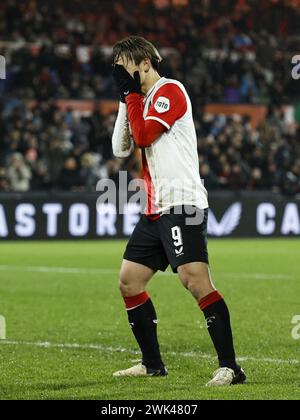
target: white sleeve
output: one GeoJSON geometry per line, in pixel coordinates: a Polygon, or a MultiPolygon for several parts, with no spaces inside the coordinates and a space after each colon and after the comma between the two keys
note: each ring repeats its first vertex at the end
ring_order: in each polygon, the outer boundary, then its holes
{"type": "Polygon", "coordinates": [[[119,109],[112,136],[112,143],[113,153],[116,157],[121,158],[125,158],[129,156],[132,152],[134,148],[134,143],[132,137],[130,133],[130,128],[128,119],[127,114],[126,104],[119,102],[119,109]]]}

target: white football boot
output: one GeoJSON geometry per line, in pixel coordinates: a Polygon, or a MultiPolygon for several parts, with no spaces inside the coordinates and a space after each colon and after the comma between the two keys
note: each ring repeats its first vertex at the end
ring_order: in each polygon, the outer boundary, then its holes
{"type": "Polygon", "coordinates": [[[117,371],[112,375],[115,377],[144,377],[163,376],[167,376],[168,372],[166,368],[164,367],[163,367],[159,369],[148,369],[141,363],[139,363],[139,364],[132,367],[124,370],[117,371]]]}
{"type": "Polygon", "coordinates": [[[242,368],[239,373],[235,374],[234,370],[224,367],[226,368],[221,368],[214,372],[213,377],[213,379],[206,384],[207,387],[228,386],[240,384],[244,384],[246,381],[246,376],[242,368]]]}

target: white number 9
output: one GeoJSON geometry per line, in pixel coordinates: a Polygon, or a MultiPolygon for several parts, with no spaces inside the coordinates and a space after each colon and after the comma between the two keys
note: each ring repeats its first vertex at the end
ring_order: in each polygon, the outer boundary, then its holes
{"type": "Polygon", "coordinates": [[[172,238],[174,242],[174,246],[176,247],[181,246],[183,245],[181,229],[179,226],[176,226],[171,229],[172,233],[172,238]]]}

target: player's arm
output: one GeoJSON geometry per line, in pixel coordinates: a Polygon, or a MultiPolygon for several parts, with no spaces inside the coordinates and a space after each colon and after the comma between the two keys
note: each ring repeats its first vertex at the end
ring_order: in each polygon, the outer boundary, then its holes
{"type": "Polygon", "coordinates": [[[167,83],[157,90],[156,94],[154,95],[153,102],[149,109],[148,113],[145,119],[143,117],[143,97],[136,93],[129,94],[126,98],[128,117],[130,122],[135,143],[140,147],[148,147],[166,131],[170,129],[175,122],[184,115],[187,109],[187,103],[185,95],[179,87],[173,83],[167,83]]]}
{"type": "Polygon", "coordinates": [[[112,137],[112,143],[113,153],[116,157],[121,158],[125,158],[129,156],[132,152],[134,148],[134,145],[132,137],[130,133],[130,129],[127,114],[126,104],[121,101],[120,100],[118,113],[113,132],[112,137]]]}
{"type": "Polygon", "coordinates": [[[141,94],[141,90],[139,77],[139,73],[135,72],[132,78],[122,65],[115,64],[113,74],[121,94],[126,100],[128,117],[131,127],[134,140],[137,145],[143,148],[148,147],[173,125],[175,121],[185,114],[187,108],[186,99],[180,88],[174,84],[167,84],[163,86],[157,91],[152,105],[149,110],[146,119],[143,118],[143,97],[141,94]]]}
{"type": "Polygon", "coordinates": [[[134,140],[137,145],[142,148],[150,146],[165,130],[158,122],[150,122],[146,124],[143,117],[143,97],[141,93],[141,88],[140,84],[139,73],[135,72],[133,77],[128,73],[122,65],[115,64],[113,72],[113,76],[120,91],[120,97],[126,99],[128,117],[130,124],[134,140]]]}
{"type": "Polygon", "coordinates": [[[126,101],[128,113],[128,116],[132,130],[134,141],[139,147],[144,148],[148,147],[164,133],[167,129],[164,125],[154,120],[145,121],[143,117],[143,96],[136,93],[132,93],[126,97],[126,101]]]}

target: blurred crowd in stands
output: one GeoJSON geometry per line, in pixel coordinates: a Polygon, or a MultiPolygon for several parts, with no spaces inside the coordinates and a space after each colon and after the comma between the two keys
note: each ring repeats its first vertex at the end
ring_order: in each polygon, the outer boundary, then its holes
{"type": "Polygon", "coordinates": [[[124,162],[113,158],[111,148],[111,136],[115,115],[102,116],[97,109],[89,116],[81,116],[74,110],[61,111],[56,104],[55,99],[117,99],[111,75],[111,46],[118,40],[130,34],[138,34],[152,41],[160,50],[165,59],[162,63],[161,74],[181,81],[186,85],[192,100],[197,131],[201,174],[209,189],[268,189],[291,194],[300,193],[300,131],[295,124],[289,124],[284,117],[281,104],[294,103],[300,98],[300,84],[291,79],[291,58],[300,47],[300,0],[213,0],[140,0],[114,1],[78,0],[28,1],[2,0],[0,7],[0,52],[7,60],[6,80],[0,82],[0,191],[22,191],[46,189],[58,189],[78,191],[94,191],[98,179],[109,177],[116,178],[120,169],[127,168],[131,177],[140,176],[140,161],[138,152],[124,162]],[[269,108],[267,120],[253,130],[247,118],[205,115],[203,108],[207,103],[230,103],[264,104],[269,108]],[[35,105],[28,105],[27,100],[35,100],[35,105]]]}
{"type": "Polygon", "coordinates": [[[86,1],[23,1],[3,1],[0,24],[0,41],[15,42],[16,49],[12,51],[3,46],[3,55],[8,56],[8,62],[6,90],[13,89],[20,97],[46,99],[50,97],[87,99],[111,96],[115,93],[111,77],[111,56],[100,47],[109,47],[121,38],[131,34],[138,34],[152,41],[160,49],[167,49],[165,56],[173,58],[162,63],[162,72],[168,76],[179,79],[189,87],[194,101],[198,103],[208,102],[251,103],[279,103],[296,94],[290,75],[291,54],[299,48],[300,24],[300,7],[284,6],[282,1],[236,0],[177,0],[178,4],[188,2],[186,6],[176,7],[168,0],[86,1]]]}
{"type": "MultiPolygon", "coordinates": [[[[53,100],[39,103],[30,110],[20,100],[18,105],[9,109],[9,102],[3,110],[0,131],[0,191],[22,191],[46,189],[60,189],[72,191],[94,191],[97,180],[109,177],[118,181],[118,172],[122,169],[128,169],[130,179],[139,176],[140,159],[138,151],[130,158],[123,160],[116,159],[112,156],[111,138],[115,117],[114,113],[104,118],[96,109],[89,117],[84,117],[71,110],[60,111],[53,100]]],[[[265,189],[283,192],[292,195],[300,192],[300,129],[286,122],[280,107],[269,107],[269,113],[265,121],[253,129],[248,119],[236,115],[229,117],[204,114],[196,120],[201,175],[209,189],[244,189],[248,190],[265,189]]]]}

